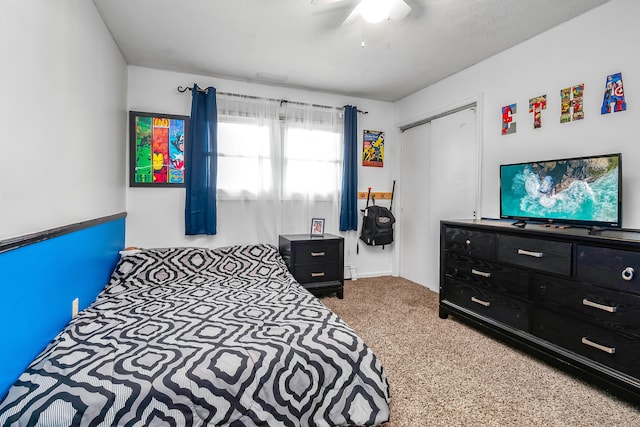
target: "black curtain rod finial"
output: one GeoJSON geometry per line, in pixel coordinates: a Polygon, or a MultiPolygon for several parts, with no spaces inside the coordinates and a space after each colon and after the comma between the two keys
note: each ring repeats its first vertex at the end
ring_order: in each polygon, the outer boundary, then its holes
{"type": "MultiPolygon", "coordinates": [[[[178,86],[178,91],[182,93],[186,92],[187,90],[191,91],[194,90],[190,87],[186,87],[178,86]]],[[[203,89],[199,87],[198,86],[198,91],[202,93],[208,93],[208,89],[203,89]]]]}

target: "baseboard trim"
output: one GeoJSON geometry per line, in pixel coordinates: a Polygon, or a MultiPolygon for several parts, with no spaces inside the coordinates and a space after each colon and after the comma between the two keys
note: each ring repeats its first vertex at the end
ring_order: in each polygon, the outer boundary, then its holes
{"type": "Polygon", "coordinates": [[[358,278],[370,278],[388,276],[392,276],[392,272],[389,270],[390,271],[370,272],[364,273],[360,271],[358,271],[358,278]]]}

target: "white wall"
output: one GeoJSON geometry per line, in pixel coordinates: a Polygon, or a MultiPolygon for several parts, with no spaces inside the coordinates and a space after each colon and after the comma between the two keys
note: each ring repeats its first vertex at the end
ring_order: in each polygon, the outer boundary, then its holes
{"type": "MultiPolygon", "coordinates": [[[[195,83],[202,87],[213,86],[219,91],[334,106],[355,105],[361,110],[369,111],[366,115],[358,114],[359,157],[362,151],[362,133],[364,129],[385,131],[385,164],[383,168],[359,167],[359,191],[366,191],[367,187],[373,187],[373,191],[391,191],[392,182],[398,169],[399,156],[397,132],[393,126],[393,104],[390,103],[287,88],[255,84],[239,81],[130,66],[128,70],[128,110],[170,114],[189,115],[191,106],[191,92],[181,93],[176,90],[178,86],[191,86],[195,83]]],[[[127,245],[147,247],[183,246],[216,247],[240,243],[269,243],[277,245],[277,241],[269,242],[257,242],[255,236],[243,231],[243,225],[233,212],[225,212],[220,205],[218,211],[218,234],[214,236],[184,236],[184,188],[127,188],[127,245]]],[[[356,266],[358,276],[391,275],[394,269],[394,245],[388,246],[384,250],[360,245],[360,252],[356,254],[356,232],[348,232],[345,244],[345,264],[356,266]]],[[[346,235],[338,231],[339,218],[326,218],[325,233],[346,235]]],[[[295,232],[305,233],[309,231],[306,227],[295,232]]]]}
{"type": "Polygon", "coordinates": [[[7,0],[2,2],[0,17],[0,94],[0,125],[2,153],[0,172],[0,240],[125,211],[125,186],[126,64],[92,2],[84,0],[51,1],[47,0],[7,0]]]}
{"type": "Polygon", "coordinates": [[[640,149],[638,126],[640,122],[640,58],[637,54],[637,42],[640,38],[640,27],[636,22],[640,12],[640,2],[633,0],[615,0],[606,4],[408,97],[396,103],[395,123],[402,124],[446,110],[451,106],[471,97],[479,97],[481,104],[481,135],[483,147],[481,181],[481,198],[480,215],[486,217],[499,217],[499,165],[505,163],[618,152],[623,153],[623,228],[640,228],[640,192],[635,190],[640,184],[640,149]],[[560,125],[560,89],[581,83],[585,83],[584,106],[585,119],[560,125]],[[606,76],[621,71],[628,111],[604,115],[600,114],[606,76]],[[501,136],[501,107],[517,102],[517,134],[501,136]],[[548,105],[542,114],[542,128],[533,130],[533,115],[528,112],[528,100],[533,97],[546,94],[548,105]]]}

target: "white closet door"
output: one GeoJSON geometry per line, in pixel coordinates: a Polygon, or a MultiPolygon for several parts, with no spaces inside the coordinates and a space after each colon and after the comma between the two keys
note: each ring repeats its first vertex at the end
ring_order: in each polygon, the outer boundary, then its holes
{"type": "Polygon", "coordinates": [[[467,109],[431,121],[429,125],[424,125],[405,131],[402,143],[402,176],[403,180],[402,233],[400,260],[400,275],[435,291],[439,291],[439,251],[440,247],[439,222],[443,219],[474,218],[479,184],[478,161],[478,150],[475,109],[467,109]]]}
{"type": "Polygon", "coordinates": [[[400,178],[398,185],[401,195],[402,207],[398,225],[400,230],[400,260],[399,264],[400,276],[420,284],[426,287],[427,266],[423,259],[423,255],[426,250],[427,228],[429,223],[430,205],[430,198],[425,196],[429,194],[430,180],[429,176],[431,143],[430,142],[430,124],[426,124],[405,131],[402,135],[402,164],[400,178]]]}

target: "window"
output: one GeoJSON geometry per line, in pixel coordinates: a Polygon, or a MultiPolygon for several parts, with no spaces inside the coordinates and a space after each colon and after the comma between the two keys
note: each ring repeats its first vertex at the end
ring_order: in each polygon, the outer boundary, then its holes
{"type": "Polygon", "coordinates": [[[247,123],[226,122],[221,118],[218,124],[218,174],[217,178],[219,195],[236,196],[241,195],[250,196],[272,191],[273,187],[271,154],[270,127],[247,123]]]}
{"type": "Polygon", "coordinates": [[[283,103],[273,100],[222,96],[218,103],[218,173],[217,177],[218,197],[224,200],[305,200],[334,201],[339,198],[341,186],[342,160],[342,115],[340,110],[295,103],[283,103]]]}
{"type": "Polygon", "coordinates": [[[314,130],[291,127],[286,130],[284,157],[284,180],[283,184],[285,198],[294,197],[298,195],[312,196],[324,198],[338,194],[341,186],[341,146],[342,134],[337,132],[326,130],[314,130]]]}

